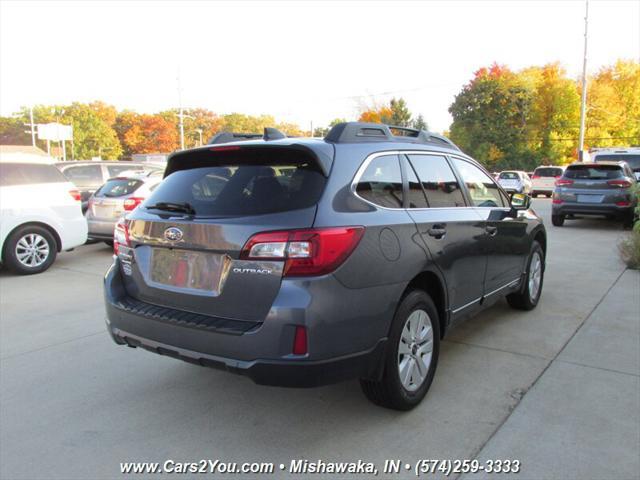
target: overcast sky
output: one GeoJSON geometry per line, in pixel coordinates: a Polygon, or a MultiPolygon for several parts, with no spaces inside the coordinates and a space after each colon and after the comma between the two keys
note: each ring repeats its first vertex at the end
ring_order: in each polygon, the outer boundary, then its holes
{"type": "MultiPolygon", "coordinates": [[[[99,100],[141,112],[153,112],[178,106],[177,76],[180,71],[184,107],[203,107],[219,113],[273,114],[277,120],[295,122],[304,127],[324,125],[336,117],[355,118],[361,105],[386,101],[393,95],[405,97],[413,114],[422,113],[433,131],[447,130],[451,120],[447,110],[455,95],[478,68],[496,61],[514,69],[560,61],[572,77],[578,77],[582,69],[584,1],[412,2],[261,2],[89,2],[16,2],[1,0],[0,5],[0,114],[8,115],[27,104],[99,100]]],[[[589,29],[589,73],[620,58],[640,60],[640,1],[590,1],[589,29]]]]}

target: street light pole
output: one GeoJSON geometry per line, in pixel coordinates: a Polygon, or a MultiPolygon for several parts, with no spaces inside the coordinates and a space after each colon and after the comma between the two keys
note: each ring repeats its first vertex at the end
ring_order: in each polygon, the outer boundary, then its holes
{"type": "Polygon", "coordinates": [[[586,67],[587,69],[587,52],[588,30],[588,18],[589,4],[588,0],[585,0],[585,16],[584,20],[585,24],[584,33],[584,55],[583,60],[582,83],[581,106],[580,129],[579,137],[578,160],[583,162],[585,161],[584,154],[584,141],[585,133],[586,111],[587,80],[586,67]]]}

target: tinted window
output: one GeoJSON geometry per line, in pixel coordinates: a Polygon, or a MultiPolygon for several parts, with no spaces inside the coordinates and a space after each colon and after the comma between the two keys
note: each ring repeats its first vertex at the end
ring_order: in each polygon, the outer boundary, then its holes
{"type": "Polygon", "coordinates": [[[504,207],[506,204],[500,192],[500,190],[492,178],[477,167],[466,161],[458,159],[453,160],[469,192],[472,201],[475,206],[486,207],[504,207]]]}
{"type": "Polygon", "coordinates": [[[143,183],[142,181],[135,179],[113,179],[108,181],[96,191],[95,196],[100,197],[118,197],[131,194],[140,187],[143,183]]]}
{"type": "Polygon", "coordinates": [[[68,181],[56,167],[52,165],[33,164],[23,163],[0,163],[0,185],[5,186],[32,184],[55,183],[62,183],[68,181]]]}
{"type": "Polygon", "coordinates": [[[198,216],[229,216],[252,215],[281,212],[313,206],[319,199],[326,180],[315,164],[303,158],[298,163],[287,159],[287,164],[278,164],[277,157],[268,162],[265,158],[246,158],[247,163],[233,163],[175,171],[168,176],[153,192],[144,205],[149,206],[161,202],[182,203],[186,202],[192,205],[198,216]]]}
{"type": "Polygon", "coordinates": [[[81,165],[77,166],[72,166],[64,169],[64,175],[78,187],[83,187],[100,185],[103,181],[102,172],[100,165],[81,165]]]}
{"type": "Polygon", "coordinates": [[[573,179],[580,179],[603,180],[620,178],[624,175],[621,167],[617,166],[600,165],[596,166],[592,165],[577,165],[575,166],[568,167],[564,174],[564,178],[573,179]]]}
{"type": "Polygon", "coordinates": [[[557,177],[562,175],[563,171],[561,168],[553,167],[540,167],[535,169],[534,175],[541,177],[557,177]]]}
{"type": "Polygon", "coordinates": [[[640,154],[600,154],[594,157],[596,162],[609,161],[623,161],[627,162],[632,169],[640,169],[640,154]]]}
{"type": "Polygon", "coordinates": [[[499,174],[499,179],[508,180],[519,180],[519,176],[517,173],[513,172],[503,172],[499,174]]]}
{"type": "Polygon", "coordinates": [[[410,161],[417,174],[426,194],[428,206],[432,208],[458,207],[465,206],[464,198],[459,184],[445,157],[433,155],[409,155],[410,161]]]}
{"type": "Polygon", "coordinates": [[[358,195],[374,204],[389,208],[400,208],[403,206],[402,179],[398,157],[395,155],[387,155],[374,158],[370,163],[360,178],[356,188],[358,195]]]}

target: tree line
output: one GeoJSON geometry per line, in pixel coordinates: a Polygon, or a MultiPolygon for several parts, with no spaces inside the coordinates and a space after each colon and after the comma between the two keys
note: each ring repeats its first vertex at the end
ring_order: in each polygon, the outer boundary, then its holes
{"type": "MultiPolygon", "coordinates": [[[[482,162],[491,170],[510,168],[530,169],[540,164],[562,164],[575,160],[579,133],[581,84],[569,77],[558,62],[514,71],[503,65],[495,64],[479,69],[456,96],[449,109],[453,120],[447,135],[467,153],[482,162]]],[[[33,108],[34,123],[58,122],[73,125],[73,156],[77,159],[101,158],[112,159],[127,157],[137,153],[171,152],[180,148],[178,109],[149,114],[143,114],[128,110],[119,111],[113,106],[100,101],[88,103],[75,102],[70,105],[38,105],[33,108]]],[[[600,70],[588,80],[586,146],[640,145],[640,63],[621,60],[600,70]]],[[[203,108],[184,109],[185,147],[198,146],[220,131],[261,132],[264,127],[275,127],[291,136],[309,136],[311,132],[291,123],[278,123],[272,115],[219,114],[203,108]]],[[[404,98],[392,98],[389,102],[361,108],[357,120],[423,129],[429,128],[422,114],[412,115],[404,98]]],[[[29,109],[23,108],[12,117],[0,117],[0,144],[31,144],[30,134],[25,132],[30,114],[29,109]]],[[[328,126],[315,128],[312,135],[325,136],[330,127],[348,119],[336,118],[328,126]]],[[[38,141],[38,146],[46,148],[44,141],[38,141]]]]}

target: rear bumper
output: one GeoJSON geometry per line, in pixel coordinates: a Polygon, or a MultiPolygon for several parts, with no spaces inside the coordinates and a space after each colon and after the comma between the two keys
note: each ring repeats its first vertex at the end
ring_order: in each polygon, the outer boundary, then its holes
{"type": "MultiPolygon", "coordinates": [[[[339,318],[332,309],[334,302],[327,303],[319,319],[309,308],[284,307],[276,302],[264,322],[247,322],[194,314],[140,302],[127,296],[117,261],[105,275],[105,301],[107,316],[107,328],[115,343],[141,348],[196,364],[225,370],[247,376],[259,384],[292,387],[313,387],[355,378],[379,378],[385,351],[387,324],[375,328],[376,317],[366,318],[370,323],[369,330],[360,328],[356,323],[362,319],[350,317],[345,306],[340,306],[345,317],[339,318]],[[306,356],[291,354],[296,325],[304,325],[307,329],[309,352],[306,356]]],[[[381,312],[380,318],[387,317],[386,312],[381,312]]],[[[291,297],[291,292],[285,292],[285,297],[291,297]]]]}
{"type": "Polygon", "coordinates": [[[571,202],[565,202],[561,204],[552,204],[552,214],[555,215],[580,214],[585,215],[614,215],[619,217],[623,217],[632,213],[635,207],[636,206],[631,206],[621,207],[615,204],[591,204],[571,202]]]}
{"type": "Polygon", "coordinates": [[[116,222],[115,220],[107,221],[101,221],[93,219],[89,217],[87,219],[88,230],[88,234],[89,238],[93,239],[106,240],[113,240],[113,234],[116,222]]]}

